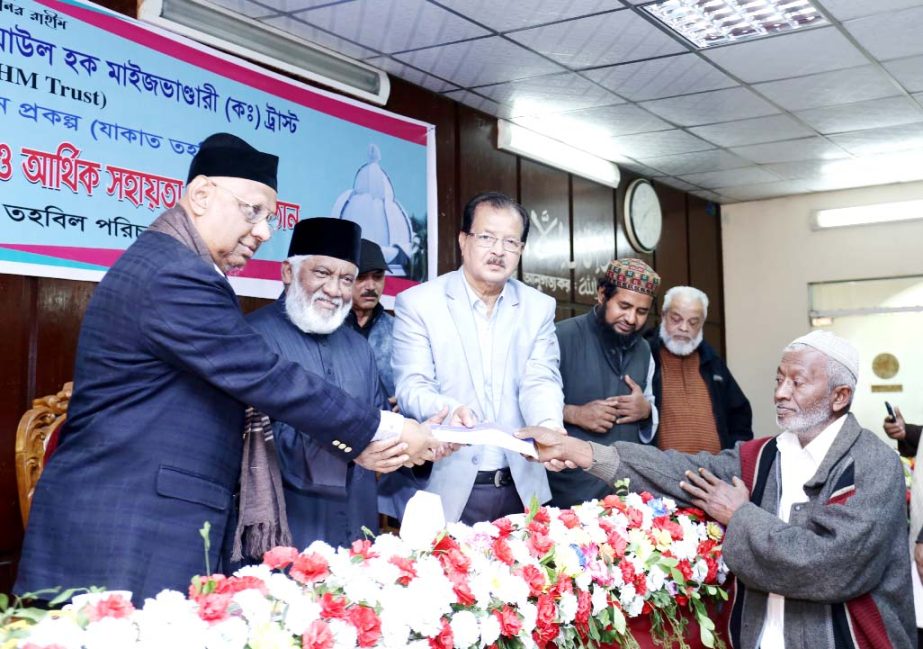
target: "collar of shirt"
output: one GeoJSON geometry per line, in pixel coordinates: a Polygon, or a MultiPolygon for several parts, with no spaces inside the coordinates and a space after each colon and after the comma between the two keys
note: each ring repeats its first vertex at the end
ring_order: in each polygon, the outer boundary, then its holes
{"type": "Polygon", "coordinates": [[[782,433],[777,437],[777,446],[783,457],[795,455],[803,456],[811,460],[815,467],[819,467],[844,423],[846,418],[846,413],[829,425],[814,439],[803,448],[796,434],[786,431],[782,433]]]}
{"type": "MultiPolygon", "coordinates": [[[[467,278],[462,270],[462,276],[469,304],[473,311],[487,318],[487,305],[478,295],[467,279],[467,278]]],[[[503,288],[495,303],[492,315],[496,313],[496,309],[500,304],[506,293],[508,283],[505,283],[503,288]]]]}

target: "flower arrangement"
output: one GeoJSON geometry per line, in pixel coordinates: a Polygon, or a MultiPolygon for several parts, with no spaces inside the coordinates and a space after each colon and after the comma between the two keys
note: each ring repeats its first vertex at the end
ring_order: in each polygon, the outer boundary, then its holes
{"type": "Polygon", "coordinates": [[[83,602],[0,629],[0,649],[200,648],[211,649],[309,649],[398,648],[433,649],[607,646],[637,647],[629,622],[646,615],[654,637],[683,646],[686,618],[695,618],[705,647],[721,647],[705,604],[727,598],[721,586],[728,571],[721,557],[722,529],[698,510],[679,508],[674,501],[644,493],[622,494],[567,509],[534,506],[530,512],[472,526],[452,524],[424,547],[415,547],[393,534],[354,542],[350,548],[334,548],[317,541],[303,551],[279,546],[266,554],[262,564],[243,568],[230,577],[215,575],[194,577],[188,595],[165,590],[136,610],[124,594],[98,593],[83,602]]]}

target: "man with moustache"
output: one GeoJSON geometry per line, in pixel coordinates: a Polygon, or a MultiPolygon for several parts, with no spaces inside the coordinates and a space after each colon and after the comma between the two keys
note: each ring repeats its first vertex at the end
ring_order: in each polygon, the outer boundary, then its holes
{"type": "MultiPolygon", "coordinates": [[[[563,403],[558,365],[558,347],[554,332],[555,300],[513,279],[528,234],[529,218],[522,206],[500,192],[486,192],[471,199],[465,207],[458,242],[463,260],[461,268],[398,294],[396,302],[392,361],[400,410],[408,416],[426,418],[447,406],[452,421],[467,426],[488,423],[511,429],[540,424],[560,429],[563,403]]],[[[446,519],[470,524],[524,511],[533,498],[545,503],[550,497],[546,475],[541,465],[527,462],[522,456],[495,446],[466,446],[434,465],[427,490],[441,495],[446,519]]]]}
{"type": "Polygon", "coordinates": [[[253,404],[276,419],[287,422],[347,460],[357,459],[374,440],[399,436],[410,445],[405,454],[419,462],[438,444],[424,426],[359,402],[321,378],[274,353],[244,319],[227,275],[241,269],[271,235],[275,216],[278,157],[259,151],[235,135],[220,133],[205,138],[191,162],[186,188],[177,205],[160,216],[120,257],[97,286],[84,316],[77,350],[73,395],[59,444],[36,487],[14,592],[32,593],[48,589],[95,586],[132,591],[136,607],[166,587],[184,591],[192,575],[225,569],[233,530],[234,495],[240,475],[245,404],[253,404]],[[206,556],[199,531],[205,522],[211,524],[210,545],[206,556]]]}
{"type": "MultiPolygon", "coordinates": [[[[352,221],[329,218],[312,218],[298,223],[294,228],[287,258],[282,264],[282,279],[286,289],[276,302],[250,313],[247,319],[279,356],[293,361],[348,393],[359,403],[386,410],[388,406],[372,351],[359,334],[342,324],[350,312],[360,250],[360,227],[352,221]]],[[[304,548],[317,539],[334,546],[346,546],[363,536],[363,527],[378,533],[378,515],[375,471],[388,471],[401,466],[409,458],[389,446],[373,458],[353,461],[343,457],[343,440],[321,445],[283,421],[272,421],[272,437],[278,454],[288,524],[295,547],[304,548]],[[397,457],[387,457],[387,453],[398,453],[397,457]]],[[[246,554],[259,559],[268,546],[246,554]]],[[[395,437],[386,444],[402,445],[395,437]]]]}
{"type": "Polygon", "coordinates": [[[661,449],[672,449],[687,453],[706,451],[715,453],[725,448],[731,448],[738,442],[752,439],[752,413],[750,404],[724,362],[702,336],[708,310],[708,296],[700,290],[689,286],[676,286],[667,291],[664,298],[660,328],[648,336],[655,365],[653,388],[659,415],[657,443],[661,449]]]}
{"type": "Polygon", "coordinates": [[[619,442],[607,447],[539,428],[518,433],[534,438],[546,467],[554,471],[564,466],[579,467],[607,483],[628,477],[632,491],[648,490],[701,508],[726,527],[722,554],[736,580],[725,619],[730,645],[738,649],[873,647],[910,648],[917,645],[911,591],[903,472],[897,454],[870,431],[862,428],[850,412],[859,366],[858,350],[847,341],[827,331],[813,331],[786,346],[777,370],[774,398],[780,435],[755,439],[716,454],[702,452],[693,455],[619,442]]]}
{"type": "Polygon", "coordinates": [[[380,302],[384,288],[387,265],[380,247],[376,242],[362,238],[358,274],[353,287],[352,308],[346,319],[347,323],[367,340],[372,349],[383,385],[391,406],[396,404],[394,380],[391,364],[393,317],[385,311],[380,302]]]}
{"type": "MultiPolygon", "coordinates": [[[[643,261],[635,258],[624,258],[611,261],[604,276],[598,280],[597,304],[590,312],[558,323],[557,336],[561,351],[560,367],[563,383],[565,404],[563,413],[565,426],[569,435],[607,445],[617,441],[629,441],[650,444],[656,434],[658,413],[654,405],[652,382],[654,365],[648,343],[640,333],[647,320],[660,283],[660,276],[643,261]]],[[[553,506],[568,507],[613,493],[613,488],[580,471],[567,470],[549,475],[553,506]]]]}

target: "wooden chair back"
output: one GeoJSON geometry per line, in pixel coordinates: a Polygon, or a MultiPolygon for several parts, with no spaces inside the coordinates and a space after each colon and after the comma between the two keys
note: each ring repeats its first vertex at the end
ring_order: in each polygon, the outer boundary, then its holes
{"type": "Polygon", "coordinates": [[[67,382],[57,394],[34,399],[32,406],[21,418],[17,430],[15,444],[15,462],[20,509],[24,530],[27,524],[33,493],[44,466],[46,446],[51,438],[55,436],[66,419],[66,415],[73,388],[73,382],[67,382]]]}

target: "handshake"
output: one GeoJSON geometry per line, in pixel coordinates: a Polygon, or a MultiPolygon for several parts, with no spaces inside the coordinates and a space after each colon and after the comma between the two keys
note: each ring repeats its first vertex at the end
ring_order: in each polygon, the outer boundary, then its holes
{"type": "MultiPolygon", "coordinates": [[[[448,409],[444,409],[421,424],[410,418],[405,419],[404,427],[400,435],[390,439],[371,443],[356,459],[356,463],[364,468],[381,473],[388,473],[401,468],[421,465],[428,461],[435,462],[448,456],[457,451],[460,445],[439,441],[432,433],[429,425],[442,424],[448,415],[448,409]]],[[[567,436],[566,431],[539,427],[526,427],[515,432],[516,438],[533,441],[538,457],[534,460],[542,462],[549,471],[559,471],[565,468],[588,468],[592,463],[592,451],[588,442],[567,436]]],[[[453,413],[451,425],[473,427],[477,422],[463,406],[453,413]]]]}

